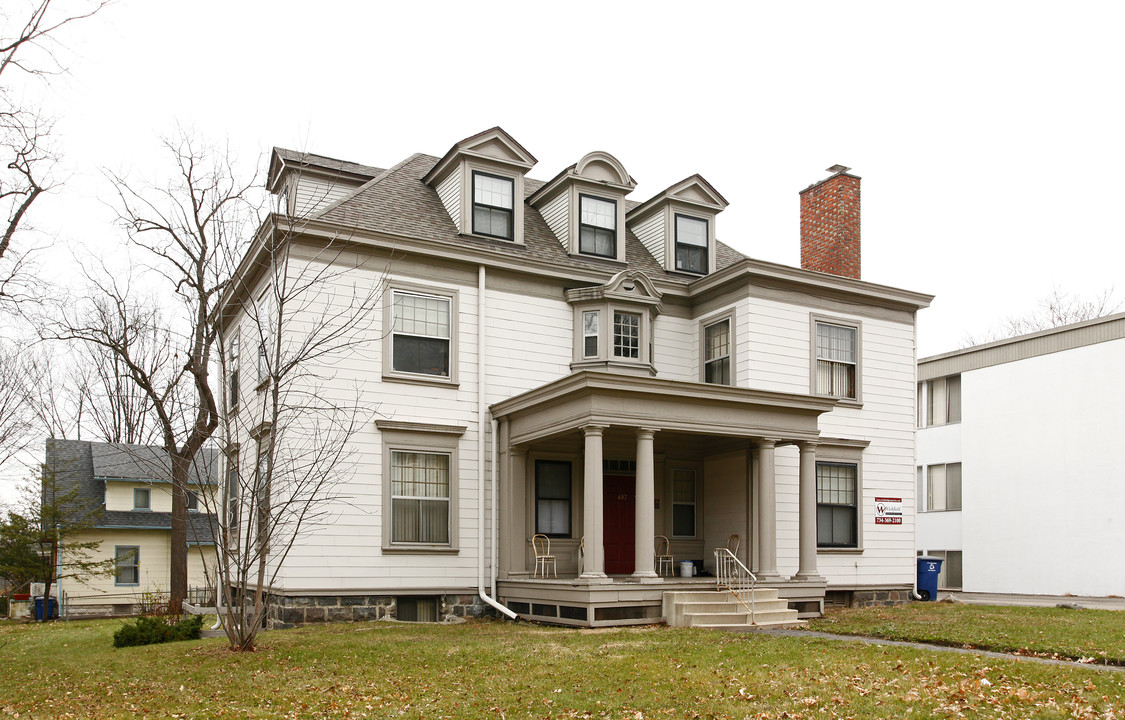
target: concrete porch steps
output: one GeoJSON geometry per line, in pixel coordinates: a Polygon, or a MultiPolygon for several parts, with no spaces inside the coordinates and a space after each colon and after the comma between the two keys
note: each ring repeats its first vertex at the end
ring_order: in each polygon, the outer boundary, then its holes
{"type": "Polygon", "coordinates": [[[790,609],[786,600],[779,598],[777,590],[772,588],[760,588],[753,592],[754,615],[728,591],[670,591],[663,594],[662,607],[664,618],[670,627],[696,627],[738,631],[744,631],[762,627],[792,627],[804,625],[805,621],[798,619],[798,611],[790,609]]]}

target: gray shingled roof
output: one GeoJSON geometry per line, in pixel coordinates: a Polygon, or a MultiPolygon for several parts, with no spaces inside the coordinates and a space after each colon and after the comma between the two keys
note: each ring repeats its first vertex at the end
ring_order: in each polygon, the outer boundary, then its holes
{"type": "MultiPolygon", "coordinates": [[[[171,514],[162,512],[106,511],[104,505],[106,478],[170,482],[169,462],[163,450],[155,447],[55,439],[47,439],[45,461],[48,469],[54,472],[61,492],[69,492],[71,488],[77,488],[76,500],[84,511],[92,512],[95,527],[107,529],[118,528],[171,529],[171,514]]],[[[205,513],[190,513],[188,520],[188,543],[214,543],[211,526],[215,518],[205,513]]],[[[214,483],[217,476],[218,454],[212,450],[203,450],[196,465],[196,481],[204,480],[214,483]]]]}
{"type": "MultiPolygon", "coordinates": [[[[415,238],[456,246],[469,245],[510,256],[515,255],[585,270],[596,269],[613,271],[621,268],[620,263],[568,254],[537,210],[525,204],[524,245],[461,236],[434,189],[424,184],[421,180],[439,159],[431,156],[416,154],[367,182],[353,193],[320,213],[318,219],[357,229],[415,238]]],[[[687,284],[697,277],[665,271],[631,231],[625,229],[626,259],[629,268],[641,270],[650,277],[687,284]]],[[[716,247],[716,271],[745,258],[741,254],[720,242],[716,247]]],[[[543,181],[527,178],[525,182],[525,198],[543,185],[543,181]]],[[[640,204],[626,200],[626,212],[640,204]]]]}
{"type": "Polygon", "coordinates": [[[330,170],[374,177],[382,173],[383,169],[311,153],[295,151],[282,148],[273,148],[279,157],[288,163],[313,166],[330,170]]]}

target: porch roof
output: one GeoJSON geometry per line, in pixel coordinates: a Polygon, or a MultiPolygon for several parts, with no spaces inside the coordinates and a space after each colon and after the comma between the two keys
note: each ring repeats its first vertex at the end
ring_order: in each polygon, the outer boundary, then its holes
{"type": "Polygon", "coordinates": [[[494,404],[490,408],[495,419],[509,421],[509,442],[514,445],[527,443],[592,424],[637,427],[728,437],[759,437],[790,440],[815,440],[819,435],[818,416],[836,406],[837,399],[586,370],[574,373],[551,383],[494,404]]]}

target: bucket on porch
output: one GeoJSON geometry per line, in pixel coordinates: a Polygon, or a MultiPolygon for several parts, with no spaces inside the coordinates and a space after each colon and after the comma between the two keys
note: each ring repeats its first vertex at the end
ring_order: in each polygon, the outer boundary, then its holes
{"type": "Polygon", "coordinates": [[[679,563],[680,567],[680,577],[686,578],[693,576],[694,563],[691,561],[682,561],[679,563]]]}

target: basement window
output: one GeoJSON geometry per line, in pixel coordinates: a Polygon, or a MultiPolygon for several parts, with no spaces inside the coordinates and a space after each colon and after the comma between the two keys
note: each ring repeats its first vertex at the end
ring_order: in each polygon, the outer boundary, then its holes
{"type": "Polygon", "coordinates": [[[438,597],[426,597],[404,596],[396,598],[397,614],[397,620],[405,622],[438,622],[439,618],[438,597]]]}

